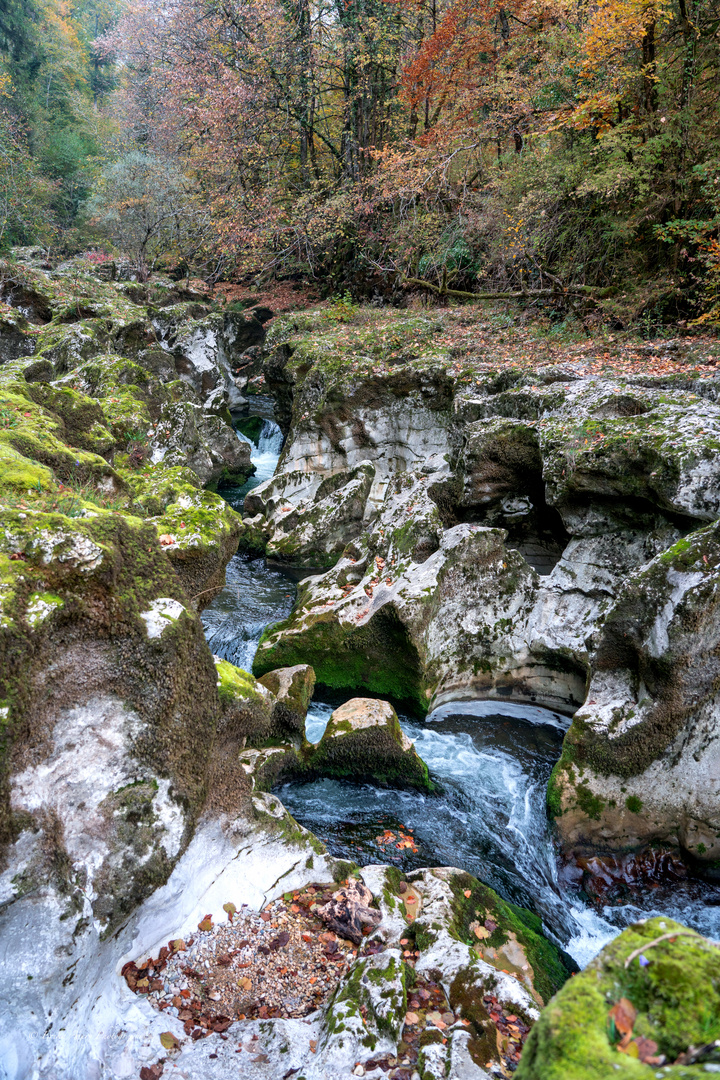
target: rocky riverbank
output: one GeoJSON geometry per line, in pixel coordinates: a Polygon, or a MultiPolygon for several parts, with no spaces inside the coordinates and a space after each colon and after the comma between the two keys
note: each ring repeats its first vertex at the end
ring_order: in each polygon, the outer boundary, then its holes
{"type": "MultiPolygon", "coordinates": [[[[445,341],[442,319],[367,312],[349,329],[318,312],[268,322],[271,312],[220,310],[202,290],[157,277],[146,284],[102,280],[80,259],[48,271],[28,254],[1,267],[0,376],[0,909],[0,1075],[10,1080],[183,1076],[187,1078],[262,1077],[390,1076],[395,1080],[482,1080],[483,1076],[552,1075],[571,1061],[560,1023],[536,1022],[572,967],[532,913],[515,907],[459,868],[413,870],[339,862],[289,815],[271,788],[287,775],[339,777],[434,791],[432,776],[400,728],[392,702],[421,714],[443,701],[484,697],[543,704],[575,716],[550,785],[549,804],[567,852],[634,851],[657,839],[705,865],[717,858],[715,634],[716,519],[720,516],[719,415],[715,380],[680,357],[676,374],[603,372],[591,356],[565,365],[501,361],[445,341]],[[265,634],[252,675],[210,655],[198,613],[216,594],[238,544],[292,570],[307,572],[291,617],[265,634]],[[250,449],[231,424],[262,364],[288,437],[276,476],[251,492],[242,518],[213,489],[251,475],[250,449]],[[344,698],[318,744],[305,738],[305,715],[316,683],[344,698]],[[306,994],[295,1012],[277,1012],[283,978],[302,982],[319,978],[323,995],[306,994]],[[342,923],[349,895],[364,897],[366,921],[342,923]],[[272,952],[276,996],[261,1000],[272,952]],[[248,940],[231,941],[237,911],[248,940]],[[259,924],[278,922],[266,945],[259,924]]],[[[598,959],[608,1011],[625,995],[633,1000],[636,1056],[609,1033],[593,999],[587,1029],[603,1045],[598,1061],[632,1071],[654,1056],[676,1076],[700,1076],[707,1060],[657,1031],[654,1001],[662,994],[665,951],[686,945],[681,936],[642,964],[653,994],[605,974],[622,957],[618,941],[598,959]]],[[[549,1008],[586,1023],[586,975],[572,978],[549,1008]]],[[[715,952],[696,935],[689,942],[700,985],[715,986],[715,952]]],[[[687,1039],[720,1038],[695,1002],[687,1039]]],[[[684,1006],[667,1004],[663,1023],[672,1034],[685,1022],[684,1006]]]]}

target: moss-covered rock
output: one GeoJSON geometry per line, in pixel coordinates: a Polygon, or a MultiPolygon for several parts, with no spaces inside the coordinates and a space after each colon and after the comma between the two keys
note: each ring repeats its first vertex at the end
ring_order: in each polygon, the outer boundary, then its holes
{"type": "Polygon", "coordinates": [[[218,726],[219,734],[238,738],[244,745],[248,740],[252,743],[260,743],[270,737],[273,730],[273,712],[275,704],[274,695],[262,684],[251,675],[228,662],[215,657],[214,660],[218,678],[217,685],[221,711],[218,726]]]}
{"type": "Polygon", "coordinates": [[[567,983],[547,1006],[528,1037],[516,1076],[521,1080],[604,1080],[612,1076],[642,1077],[652,1075],[651,1067],[637,1057],[642,1046],[644,1056],[655,1057],[655,1068],[663,1063],[662,1075],[682,1080],[709,1075],[705,1062],[719,1061],[719,1056],[710,1049],[693,1065],[672,1064],[691,1047],[702,1048],[720,1037],[720,951],[707,940],[668,918],[656,918],[632,926],[602,950],[586,969],[567,983]],[[613,1009],[624,999],[630,1004],[634,1016],[629,1041],[622,1052],[619,1046],[624,1031],[613,1023],[613,1009]]]}
{"type": "Polygon", "coordinates": [[[258,681],[274,694],[273,723],[276,731],[304,732],[307,712],[312,697],[315,684],[315,672],[309,665],[298,665],[294,667],[276,669],[261,677],[258,681]]]}
{"type": "Polygon", "coordinates": [[[209,604],[217,591],[225,585],[225,568],[229,560],[237,550],[239,538],[242,532],[242,519],[223,499],[211,492],[197,490],[186,483],[174,502],[165,506],[161,516],[151,519],[156,527],[159,541],[178,576],[183,590],[198,611],[209,604]]]}
{"type": "Polygon", "coordinates": [[[395,711],[389,703],[372,699],[355,699],[349,701],[333,712],[320,742],[308,761],[309,768],[322,775],[353,780],[367,780],[384,785],[411,787],[430,792],[436,789],[429,776],[427,767],[415,750],[413,744],[402,731],[395,711]]]}

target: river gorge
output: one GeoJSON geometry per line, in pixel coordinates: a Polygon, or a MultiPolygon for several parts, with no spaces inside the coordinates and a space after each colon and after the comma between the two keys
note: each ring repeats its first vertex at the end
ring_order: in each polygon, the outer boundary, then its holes
{"type": "Polygon", "coordinates": [[[654,372],[653,353],[639,345],[634,363],[614,366],[601,351],[512,353],[513,326],[502,319],[492,333],[504,346],[493,356],[483,325],[460,313],[366,310],[350,326],[319,311],[224,310],[200,289],[155,275],[148,284],[104,279],[78,259],[48,272],[27,252],[5,270],[0,342],[2,729],[0,913],[0,1078],[75,1078],[376,1077],[464,1080],[642,1075],[701,1076],[717,1061],[720,915],[720,772],[717,682],[720,486],[718,383],[692,345],[673,345],[673,371],[654,372]],[[628,1028],[635,1053],[604,1031],[608,1009],[640,992],[647,1003],[628,1028]],[[456,322],[466,334],[462,348],[445,340],[456,322]],[[689,981],[676,1001],[664,981],[689,981]]]}

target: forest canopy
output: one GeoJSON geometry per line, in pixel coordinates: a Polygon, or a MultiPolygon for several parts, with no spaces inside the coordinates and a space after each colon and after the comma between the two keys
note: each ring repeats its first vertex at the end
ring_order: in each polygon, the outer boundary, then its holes
{"type": "Polygon", "coordinates": [[[599,300],[622,289],[627,311],[653,321],[720,322],[720,5],[717,0],[221,0],[84,0],[13,0],[0,15],[0,169],[0,241],[4,247],[37,242],[71,252],[102,243],[131,260],[140,278],[160,267],[192,269],[212,283],[222,277],[316,279],[326,291],[394,298],[403,284],[441,293],[563,294],[599,300]]]}

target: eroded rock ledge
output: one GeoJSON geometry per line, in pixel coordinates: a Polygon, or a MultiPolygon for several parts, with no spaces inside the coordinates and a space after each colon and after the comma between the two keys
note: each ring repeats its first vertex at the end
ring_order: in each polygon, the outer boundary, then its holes
{"type": "Polygon", "coordinates": [[[324,687],[386,695],[421,714],[449,700],[480,697],[529,702],[576,714],[549,800],[566,847],[628,848],[658,839],[683,847],[699,860],[717,859],[720,823],[717,781],[718,726],[715,675],[715,526],[720,510],[720,417],[716,378],[685,371],[676,375],[588,374],[585,365],[495,367],[468,349],[461,359],[438,347],[432,319],[400,317],[381,338],[370,320],[352,331],[326,326],[311,314],[275,321],[267,344],[266,377],[281,401],[288,435],[276,476],[250,493],[245,522],[272,561],[309,571],[292,616],[266,633],[254,662],[257,675],[275,666],[311,663],[324,687]]]}

